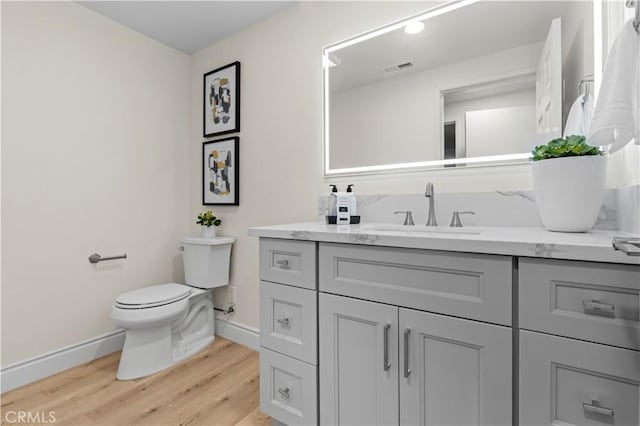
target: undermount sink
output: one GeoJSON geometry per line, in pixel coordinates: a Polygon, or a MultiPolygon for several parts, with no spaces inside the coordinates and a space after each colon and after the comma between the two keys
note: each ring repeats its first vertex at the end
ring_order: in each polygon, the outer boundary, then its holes
{"type": "Polygon", "coordinates": [[[447,234],[470,235],[476,235],[481,233],[481,230],[472,228],[444,227],[427,227],[423,225],[405,226],[407,225],[378,225],[374,226],[366,227],[363,229],[367,231],[388,232],[419,233],[428,234],[447,234]]]}

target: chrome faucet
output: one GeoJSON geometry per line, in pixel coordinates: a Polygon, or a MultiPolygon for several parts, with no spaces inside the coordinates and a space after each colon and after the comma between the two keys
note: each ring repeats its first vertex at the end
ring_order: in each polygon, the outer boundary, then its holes
{"type": "Polygon", "coordinates": [[[425,193],[425,197],[429,198],[429,204],[428,217],[427,221],[426,226],[438,226],[435,213],[435,193],[433,184],[430,181],[426,186],[425,193]]]}

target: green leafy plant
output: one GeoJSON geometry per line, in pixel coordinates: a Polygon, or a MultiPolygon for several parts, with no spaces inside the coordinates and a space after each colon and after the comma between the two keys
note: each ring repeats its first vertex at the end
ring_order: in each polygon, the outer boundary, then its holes
{"type": "Polygon", "coordinates": [[[197,217],[197,224],[208,227],[214,226],[218,227],[222,223],[221,219],[214,216],[212,211],[208,210],[208,211],[200,213],[197,217]]]}
{"type": "Polygon", "coordinates": [[[536,161],[555,158],[578,156],[605,155],[598,147],[594,147],[586,144],[584,136],[573,135],[568,137],[555,139],[544,145],[536,146],[532,152],[532,160],[536,161]]]}

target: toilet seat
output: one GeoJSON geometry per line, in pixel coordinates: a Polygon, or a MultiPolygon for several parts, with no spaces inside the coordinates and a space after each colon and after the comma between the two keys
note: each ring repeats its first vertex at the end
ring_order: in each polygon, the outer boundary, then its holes
{"type": "Polygon", "coordinates": [[[192,289],[185,285],[174,283],[163,284],[145,287],[124,293],[116,299],[115,307],[122,309],[146,309],[171,304],[189,297],[192,293],[192,289]]]}

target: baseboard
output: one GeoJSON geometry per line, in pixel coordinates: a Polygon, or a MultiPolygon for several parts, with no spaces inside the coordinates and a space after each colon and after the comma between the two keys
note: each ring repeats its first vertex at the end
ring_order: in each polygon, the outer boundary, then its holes
{"type": "Polygon", "coordinates": [[[125,330],[115,330],[115,331],[54,351],[4,367],[0,371],[0,391],[3,393],[90,361],[120,350],[124,346],[125,330]]]}
{"type": "MultiPolygon", "coordinates": [[[[117,351],[121,350],[124,344],[125,330],[117,330],[76,344],[7,366],[0,369],[0,392],[6,392],[93,360],[117,351]]],[[[259,330],[230,320],[215,318],[215,334],[258,351],[259,345],[259,330]]]]}
{"type": "Polygon", "coordinates": [[[217,335],[237,343],[252,348],[250,349],[258,350],[259,346],[259,329],[248,326],[229,320],[219,318],[215,318],[215,333],[217,335]]]}

